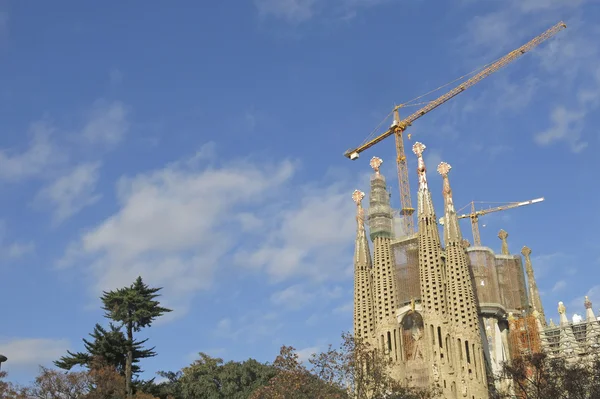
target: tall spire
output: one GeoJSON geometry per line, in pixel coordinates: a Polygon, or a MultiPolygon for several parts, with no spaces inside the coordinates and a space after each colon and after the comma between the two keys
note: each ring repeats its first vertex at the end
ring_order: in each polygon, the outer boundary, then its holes
{"type": "Polygon", "coordinates": [[[446,313],[445,272],[442,257],[442,250],[436,216],[427,182],[426,165],[422,155],[427,146],[417,141],[411,148],[417,157],[417,170],[419,182],[418,197],[418,230],[420,278],[423,307],[424,311],[436,314],[441,318],[445,318],[446,313]]]}
{"type": "Polygon", "coordinates": [[[448,310],[450,316],[453,333],[453,338],[460,347],[466,345],[465,352],[460,362],[460,372],[467,385],[468,396],[485,397],[487,390],[486,373],[483,364],[483,348],[476,300],[467,257],[453,200],[448,174],[452,167],[447,163],[441,162],[437,169],[443,179],[443,192],[445,208],[444,223],[444,229],[446,260],[446,271],[448,310]]]}
{"type": "Polygon", "coordinates": [[[393,342],[397,335],[398,321],[396,317],[396,313],[398,302],[398,281],[396,275],[394,255],[391,248],[391,240],[393,236],[392,212],[389,193],[387,192],[385,179],[380,172],[380,167],[383,162],[380,158],[373,157],[370,163],[375,172],[371,179],[371,189],[370,193],[368,215],[370,235],[373,243],[373,257],[372,284],[375,333],[379,349],[389,353],[396,361],[399,357],[398,344],[393,342]]]}
{"type": "Polygon", "coordinates": [[[371,178],[371,189],[369,199],[369,206],[368,215],[370,236],[373,241],[375,237],[384,237],[391,238],[393,235],[393,222],[392,209],[390,205],[390,198],[386,186],[386,182],[384,177],[380,172],[380,168],[383,162],[382,158],[374,157],[370,160],[370,165],[373,169],[375,173],[371,178]]]}
{"type": "Polygon", "coordinates": [[[357,232],[355,245],[354,268],[354,333],[355,337],[370,337],[374,331],[374,316],[372,282],[372,264],[368,240],[366,234],[364,223],[364,210],[362,206],[362,201],[365,195],[362,191],[355,190],[351,196],[357,207],[357,212],[356,216],[357,224],[357,232]]]}
{"type": "MultiPolygon", "coordinates": [[[[441,385],[451,378],[451,367],[447,360],[452,354],[447,344],[451,333],[451,329],[448,323],[446,292],[446,274],[436,215],[427,183],[426,168],[423,153],[426,147],[418,142],[413,145],[412,149],[417,157],[418,165],[417,170],[419,182],[417,219],[418,223],[418,259],[420,278],[421,306],[425,323],[425,342],[430,342],[434,345],[426,345],[427,355],[427,362],[431,364],[433,381],[441,385]]],[[[450,390],[451,384],[443,384],[450,390]]]]}
{"type": "Polygon", "coordinates": [[[448,174],[452,168],[447,162],[441,162],[437,169],[438,173],[443,177],[443,194],[445,206],[444,225],[444,234],[446,247],[450,242],[457,243],[462,243],[462,235],[459,226],[458,220],[453,202],[452,193],[448,177],[448,174]]]}
{"type": "Polygon", "coordinates": [[[413,146],[413,152],[418,156],[418,163],[417,170],[419,183],[418,196],[418,211],[419,217],[427,217],[430,215],[435,215],[435,211],[433,205],[430,193],[428,187],[426,171],[427,172],[426,166],[422,155],[427,146],[419,142],[416,142],[413,146]]]}
{"type": "Polygon", "coordinates": [[[502,229],[501,229],[498,234],[498,238],[500,238],[502,242],[501,253],[504,255],[510,255],[510,254],[507,241],[508,235],[508,233],[502,229]]]}
{"type": "Polygon", "coordinates": [[[532,251],[529,247],[525,246],[521,249],[521,253],[525,259],[525,268],[527,276],[528,287],[530,300],[531,300],[532,312],[537,312],[537,317],[544,328],[547,325],[544,311],[540,295],[537,286],[535,278],[531,260],[531,255],[532,251]]]}

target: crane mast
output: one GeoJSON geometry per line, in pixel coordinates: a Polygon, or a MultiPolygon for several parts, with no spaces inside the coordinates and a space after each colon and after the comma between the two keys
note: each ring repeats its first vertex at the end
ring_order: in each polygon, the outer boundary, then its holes
{"type": "Polygon", "coordinates": [[[402,105],[396,106],[393,111],[394,121],[387,131],[355,148],[347,150],[343,155],[350,159],[355,161],[362,152],[373,146],[393,134],[395,135],[399,187],[400,191],[401,208],[400,212],[403,218],[404,235],[414,234],[414,221],[412,216],[414,212],[412,204],[405,151],[404,152],[403,132],[416,120],[464,91],[534,48],[560,31],[566,28],[566,24],[561,21],[540,35],[536,37],[517,49],[512,51],[488,66],[472,77],[400,121],[398,110],[402,105]]]}

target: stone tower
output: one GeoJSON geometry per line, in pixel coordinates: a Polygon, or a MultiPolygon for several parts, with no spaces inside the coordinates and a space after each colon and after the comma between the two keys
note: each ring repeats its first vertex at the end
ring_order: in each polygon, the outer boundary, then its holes
{"type": "Polygon", "coordinates": [[[362,206],[362,201],[365,195],[362,191],[355,190],[352,197],[357,206],[357,231],[355,247],[354,266],[354,336],[366,339],[370,339],[374,332],[374,315],[372,281],[372,266],[370,250],[364,224],[364,210],[362,206]]]}
{"type": "Polygon", "coordinates": [[[525,268],[527,276],[528,288],[531,306],[532,308],[531,310],[533,315],[538,319],[542,327],[546,327],[547,325],[543,307],[540,296],[537,286],[535,278],[532,264],[531,259],[531,249],[526,246],[524,246],[521,251],[521,252],[525,259],[525,268]]]}
{"type": "Polygon", "coordinates": [[[449,328],[448,317],[448,308],[446,296],[446,275],[444,258],[439,235],[437,220],[430,192],[427,185],[426,167],[422,154],[426,147],[418,142],[413,145],[413,152],[418,156],[418,178],[419,182],[418,195],[418,234],[421,301],[426,338],[427,346],[427,357],[431,366],[431,372],[432,382],[444,388],[444,394],[448,393],[451,388],[452,383],[448,380],[452,372],[449,362],[448,344],[451,332],[449,328]]]}
{"type": "Polygon", "coordinates": [[[390,243],[393,237],[393,219],[389,193],[387,192],[385,179],[380,173],[380,167],[383,161],[379,158],[373,157],[370,163],[375,172],[371,179],[371,187],[369,201],[368,217],[370,236],[374,246],[373,263],[373,287],[375,331],[375,340],[373,344],[391,355],[392,359],[398,359],[399,339],[398,322],[396,318],[396,311],[398,303],[398,284],[396,276],[395,265],[390,243]]]}
{"type": "Polygon", "coordinates": [[[457,216],[454,205],[448,175],[451,169],[449,164],[442,162],[438,167],[438,172],[443,176],[444,218],[444,235],[446,259],[446,271],[448,310],[451,321],[452,336],[449,347],[455,348],[456,358],[451,358],[450,362],[456,374],[456,381],[461,388],[463,396],[478,398],[488,398],[486,371],[476,299],[469,269],[469,263],[465,250],[457,216]]]}

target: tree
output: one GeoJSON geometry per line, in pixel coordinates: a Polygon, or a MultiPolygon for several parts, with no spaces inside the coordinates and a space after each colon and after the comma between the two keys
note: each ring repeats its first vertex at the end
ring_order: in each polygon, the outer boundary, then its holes
{"type": "MultiPolygon", "coordinates": [[[[91,342],[83,338],[85,352],[77,352],[75,353],[68,351],[67,355],[54,362],[57,367],[69,371],[75,366],[81,366],[90,369],[90,365],[93,359],[98,358],[102,358],[104,363],[112,367],[121,375],[125,375],[128,344],[128,340],[120,329],[110,322],[108,331],[100,325],[96,324],[93,332],[89,334],[92,338],[91,342]]],[[[137,374],[142,371],[137,364],[140,359],[156,356],[156,353],[151,349],[144,349],[143,345],[145,341],[134,341],[133,346],[132,374],[137,374]]]]}
{"type": "Polygon", "coordinates": [[[136,390],[148,393],[160,399],[183,399],[182,389],[182,385],[180,381],[182,375],[181,371],[174,372],[170,371],[166,372],[160,371],[156,373],[165,380],[157,384],[154,378],[147,381],[137,381],[136,390]]]}
{"type": "MultiPolygon", "coordinates": [[[[95,357],[89,364],[90,370],[75,372],[63,372],[42,367],[38,375],[30,386],[16,387],[9,383],[0,382],[0,398],[5,399],[125,399],[126,395],[124,379],[116,370],[101,359],[95,357]]],[[[140,391],[135,394],[134,399],[157,399],[153,395],[140,391]]],[[[4,378],[5,374],[0,374],[0,378],[4,378]]]]}
{"type": "Polygon", "coordinates": [[[40,372],[30,387],[25,387],[21,389],[21,395],[26,398],[53,399],[80,399],[85,397],[89,394],[92,381],[88,372],[71,372],[65,373],[43,367],[40,367],[40,372]]]}
{"type": "Polygon", "coordinates": [[[270,380],[268,384],[259,388],[253,392],[249,399],[344,399],[349,397],[343,388],[334,384],[330,384],[309,371],[299,360],[294,348],[289,346],[282,346],[278,355],[273,364],[277,371],[276,375],[270,380]]]}
{"type": "Polygon", "coordinates": [[[352,398],[361,399],[391,398],[396,399],[417,399],[434,398],[438,394],[435,390],[411,388],[404,386],[392,378],[389,371],[393,364],[391,358],[372,346],[367,342],[348,333],[342,333],[342,343],[339,349],[332,349],[331,345],[326,352],[312,355],[310,361],[312,365],[312,372],[322,380],[341,388],[346,388],[352,398]]]}
{"type": "Polygon", "coordinates": [[[181,375],[178,381],[180,389],[181,399],[214,399],[218,398],[229,399],[247,399],[253,391],[267,384],[272,377],[276,375],[277,370],[272,366],[261,363],[253,359],[249,359],[243,362],[231,362],[224,363],[222,358],[214,358],[204,353],[200,353],[200,358],[187,367],[183,368],[181,375]]]}
{"type": "MultiPolygon", "coordinates": [[[[151,326],[152,322],[157,318],[171,310],[160,306],[159,302],[154,299],[160,296],[156,293],[163,288],[150,288],[143,282],[140,276],[131,286],[112,291],[104,292],[101,298],[104,305],[102,309],[106,312],[105,317],[117,322],[121,322],[126,331],[126,343],[125,384],[128,398],[133,397],[132,381],[133,383],[133,372],[134,354],[136,342],[133,336],[134,332],[138,332],[143,328],[151,326]]],[[[136,343],[140,345],[147,341],[144,340],[136,343]]]]}
{"type": "Polygon", "coordinates": [[[505,364],[502,373],[498,378],[510,378],[514,383],[514,393],[509,391],[499,392],[494,392],[492,398],[500,399],[518,397],[525,399],[540,399],[553,398],[558,399],[562,398],[591,399],[600,398],[600,359],[596,357],[586,357],[568,361],[563,358],[550,358],[543,354],[535,354],[528,356],[520,357],[513,359],[512,364],[505,364]]]}

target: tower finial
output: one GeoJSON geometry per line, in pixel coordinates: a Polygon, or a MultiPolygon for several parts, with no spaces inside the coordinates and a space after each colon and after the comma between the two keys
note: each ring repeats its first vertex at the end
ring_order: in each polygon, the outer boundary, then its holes
{"type": "Polygon", "coordinates": [[[419,189],[424,190],[428,189],[426,174],[426,168],[425,163],[422,156],[423,152],[426,148],[426,146],[420,142],[416,142],[413,146],[412,149],[415,154],[418,158],[418,168],[417,168],[419,180],[419,189]]]}
{"type": "Polygon", "coordinates": [[[452,168],[451,165],[445,162],[441,162],[438,166],[437,170],[443,179],[443,193],[445,209],[444,222],[444,234],[446,245],[452,242],[458,245],[463,246],[461,233],[458,220],[453,202],[452,191],[449,180],[448,175],[452,168]]]}
{"type": "Polygon", "coordinates": [[[584,304],[586,311],[586,321],[590,322],[596,320],[592,307],[592,303],[588,296],[586,295],[584,299],[584,304]]]}
{"type": "Polygon", "coordinates": [[[381,158],[377,157],[373,157],[370,162],[370,165],[375,172],[375,173],[378,177],[380,174],[380,166],[382,165],[383,161],[381,158]]]}
{"type": "Polygon", "coordinates": [[[364,227],[364,210],[362,206],[362,201],[365,196],[365,193],[359,190],[355,190],[352,195],[353,200],[357,206],[357,212],[356,219],[358,224],[358,228],[361,229],[364,227]]]}
{"type": "Polygon", "coordinates": [[[442,176],[443,180],[443,195],[446,203],[453,208],[452,192],[449,181],[448,176],[449,173],[452,168],[451,165],[445,162],[441,162],[438,166],[437,171],[442,176]]]}
{"type": "Polygon", "coordinates": [[[510,254],[507,241],[508,233],[502,229],[501,229],[498,234],[498,237],[502,240],[502,244],[501,253],[504,255],[510,255],[510,254]]]}
{"type": "Polygon", "coordinates": [[[558,310],[557,308],[560,318],[560,325],[563,325],[568,324],[568,321],[566,313],[566,308],[563,302],[559,300],[558,305],[558,310]]]}

